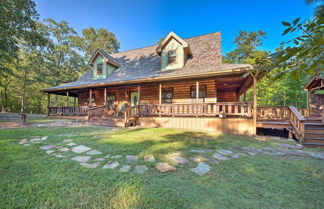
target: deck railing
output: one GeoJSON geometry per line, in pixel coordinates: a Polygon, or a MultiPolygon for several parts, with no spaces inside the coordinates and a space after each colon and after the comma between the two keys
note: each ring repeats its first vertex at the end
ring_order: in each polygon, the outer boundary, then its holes
{"type": "MultiPolygon", "coordinates": [[[[289,119],[290,109],[289,111],[289,106],[258,106],[257,111],[257,120],[260,121],[270,121],[288,121],[289,119]]],[[[298,113],[303,116],[308,116],[308,112],[306,108],[295,108],[298,113]]]]}
{"type": "Polygon", "coordinates": [[[289,106],[288,118],[297,136],[300,143],[303,143],[304,139],[305,125],[305,119],[302,114],[298,111],[298,109],[293,106],[289,106]]]}
{"type": "Polygon", "coordinates": [[[252,102],[220,102],[218,103],[210,103],[188,104],[142,104],[127,108],[124,114],[125,118],[136,117],[161,116],[169,116],[173,117],[182,116],[193,116],[197,117],[202,116],[217,116],[222,115],[227,116],[231,116],[252,117],[252,102]]]}
{"type": "Polygon", "coordinates": [[[90,107],[88,111],[88,117],[87,119],[89,120],[94,117],[101,117],[107,110],[107,106],[105,105],[100,106],[90,107]]]}
{"type": "Polygon", "coordinates": [[[61,107],[48,107],[48,115],[51,116],[74,116],[72,115],[79,116],[84,116],[88,114],[89,107],[87,106],[63,106],[61,107]]]}

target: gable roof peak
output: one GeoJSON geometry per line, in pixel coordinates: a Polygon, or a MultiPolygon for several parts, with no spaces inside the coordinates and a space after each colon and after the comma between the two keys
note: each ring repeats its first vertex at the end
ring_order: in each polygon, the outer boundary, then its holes
{"type": "Polygon", "coordinates": [[[188,43],[177,35],[177,34],[172,31],[162,40],[162,41],[158,46],[156,49],[156,52],[160,55],[164,46],[168,43],[169,40],[173,38],[177,40],[182,46],[187,53],[188,55],[192,55],[192,52],[191,51],[188,43]]]}
{"type": "Polygon", "coordinates": [[[112,65],[116,67],[119,67],[119,65],[116,61],[115,58],[114,58],[104,51],[105,50],[100,49],[96,49],[96,50],[93,54],[88,63],[92,66],[94,62],[98,56],[99,55],[101,55],[105,61],[112,65]]]}

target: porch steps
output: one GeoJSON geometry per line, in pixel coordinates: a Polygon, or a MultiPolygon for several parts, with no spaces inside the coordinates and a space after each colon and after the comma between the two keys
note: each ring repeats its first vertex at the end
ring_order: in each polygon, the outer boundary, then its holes
{"type": "Polygon", "coordinates": [[[324,125],[322,122],[322,120],[315,118],[306,118],[305,125],[304,139],[303,144],[304,146],[313,147],[320,147],[324,148],[324,125]]]}

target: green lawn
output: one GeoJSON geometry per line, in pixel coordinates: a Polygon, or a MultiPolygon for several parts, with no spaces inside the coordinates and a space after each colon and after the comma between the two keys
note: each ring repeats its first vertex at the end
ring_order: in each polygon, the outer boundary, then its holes
{"type": "Polygon", "coordinates": [[[185,167],[177,166],[177,171],[161,174],[154,169],[155,163],[140,162],[150,168],[147,172],[141,175],[133,172],[127,173],[121,173],[116,169],[104,169],[100,167],[93,169],[85,168],[67,158],[60,159],[46,154],[44,150],[37,148],[45,144],[51,144],[59,142],[65,139],[73,139],[78,143],[103,151],[103,156],[109,154],[138,155],[153,154],[158,161],[165,161],[164,155],[168,153],[179,152],[189,159],[195,153],[189,153],[189,149],[216,149],[220,148],[229,149],[245,146],[258,147],[271,146],[275,143],[269,141],[261,142],[250,137],[231,135],[220,135],[169,129],[112,129],[95,127],[91,128],[44,127],[40,128],[25,128],[0,130],[0,208],[114,208],[118,209],[131,208],[193,208],[288,208],[324,208],[324,161],[308,157],[277,156],[261,155],[243,157],[215,164],[210,172],[203,176],[198,176],[189,170],[194,164],[185,167]],[[42,145],[37,144],[27,147],[17,144],[21,138],[28,138],[35,136],[50,136],[42,145]],[[58,134],[76,132],[77,136],[63,137],[58,134]]]}

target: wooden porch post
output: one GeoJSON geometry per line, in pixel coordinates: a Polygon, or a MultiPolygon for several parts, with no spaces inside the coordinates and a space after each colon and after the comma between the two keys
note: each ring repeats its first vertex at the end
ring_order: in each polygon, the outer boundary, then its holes
{"type": "Polygon", "coordinates": [[[50,101],[50,93],[48,93],[48,97],[47,104],[48,102],[47,107],[47,114],[49,117],[50,111],[49,113],[50,101]]]}
{"type": "Polygon", "coordinates": [[[66,92],[66,106],[69,106],[69,92],[66,92]]]}
{"type": "Polygon", "coordinates": [[[72,97],[74,98],[74,106],[76,106],[76,97],[72,97]]]}
{"type": "Polygon", "coordinates": [[[92,90],[90,88],[89,93],[89,106],[92,106],[92,90]]]}
{"type": "Polygon", "coordinates": [[[104,105],[108,104],[107,103],[107,90],[108,89],[104,88],[104,105]]]}
{"type": "Polygon", "coordinates": [[[140,103],[140,85],[138,85],[138,106],[140,103]]]}
{"type": "Polygon", "coordinates": [[[159,104],[162,104],[162,84],[159,84],[159,104]]]}
{"type": "Polygon", "coordinates": [[[253,131],[254,130],[252,134],[256,134],[257,124],[257,79],[255,74],[253,77],[253,121],[254,127],[253,131]]]}
{"type": "Polygon", "coordinates": [[[199,103],[199,81],[197,81],[196,84],[196,103],[199,103]]]}

